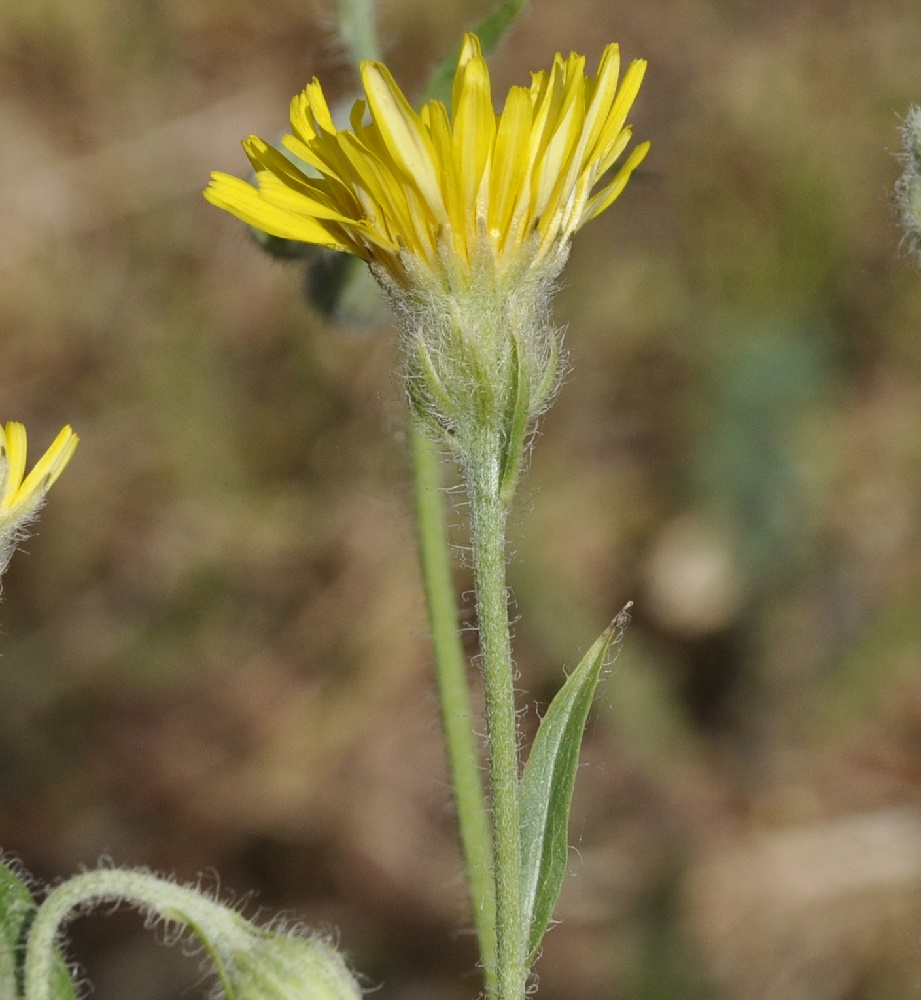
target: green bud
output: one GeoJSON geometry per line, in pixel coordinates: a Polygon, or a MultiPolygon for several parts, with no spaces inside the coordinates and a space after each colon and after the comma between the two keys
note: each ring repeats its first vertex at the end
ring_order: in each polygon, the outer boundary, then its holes
{"type": "Polygon", "coordinates": [[[223,989],[229,1000],[360,1000],[362,992],[339,953],[323,939],[291,933],[262,931],[249,924],[234,942],[228,937],[200,935],[218,968],[223,989]]]}
{"type": "Polygon", "coordinates": [[[314,253],[308,257],[304,278],[304,295],[308,303],[326,319],[353,332],[366,332],[390,321],[388,305],[364,262],[352,256],[320,247],[311,247],[314,253]]]}
{"type": "Polygon", "coordinates": [[[529,437],[539,416],[550,403],[558,381],[560,334],[551,324],[549,306],[554,280],[566,256],[561,250],[557,259],[538,269],[522,267],[500,276],[489,253],[484,253],[470,280],[460,275],[442,284],[420,269],[409,289],[381,281],[390,293],[403,324],[407,395],[415,415],[454,449],[465,466],[481,463],[484,452],[500,456],[495,471],[500,494],[507,503],[513,494],[529,437]]]}

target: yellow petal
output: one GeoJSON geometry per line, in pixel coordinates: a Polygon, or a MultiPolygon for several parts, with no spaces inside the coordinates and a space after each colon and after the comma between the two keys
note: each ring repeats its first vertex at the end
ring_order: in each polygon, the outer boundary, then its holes
{"type": "Polygon", "coordinates": [[[519,234],[509,231],[513,210],[529,175],[527,168],[527,153],[532,121],[531,103],[527,88],[515,87],[510,91],[497,128],[492,169],[491,198],[488,217],[488,228],[503,248],[507,239],[518,240],[519,234]]]}
{"type": "Polygon", "coordinates": [[[405,232],[401,233],[409,250],[431,267],[434,266],[437,254],[437,240],[440,224],[432,215],[429,204],[416,191],[412,186],[405,190],[410,223],[405,232]]]}
{"type": "Polygon", "coordinates": [[[304,91],[303,96],[307,106],[305,111],[312,115],[314,131],[322,131],[334,135],[337,131],[320,84],[315,77],[304,91]]]}
{"type": "MultiPolygon", "coordinates": [[[[329,177],[333,175],[329,164],[317,154],[317,148],[315,144],[308,145],[296,136],[291,134],[286,134],[281,141],[283,146],[320,175],[329,177]]],[[[253,159],[248,149],[247,152],[248,157],[253,164],[253,159]]],[[[251,137],[247,142],[252,142],[256,137],[251,137]]],[[[246,148],[246,142],[243,147],[246,148]]]]}
{"type": "MultiPolygon", "coordinates": [[[[309,144],[317,137],[317,132],[314,126],[312,115],[310,111],[310,102],[305,91],[293,97],[290,106],[290,120],[294,134],[304,143],[309,144]]],[[[315,77],[313,82],[317,82],[315,77]]]]}
{"type": "Polygon", "coordinates": [[[453,108],[454,126],[454,161],[460,181],[464,215],[451,220],[454,226],[472,225],[475,238],[476,204],[481,181],[492,151],[496,128],[496,118],[492,103],[489,73],[485,60],[480,57],[469,60],[458,72],[458,79],[463,74],[462,84],[458,89],[458,104],[453,108]]]}
{"type": "Polygon", "coordinates": [[[257,176],[260,197],[270,205],[275,206],[293,215],[351,225],[360,224],[350,215],[344,215],[334,207],[330,205],[325,197],[314,197],[310,193],[293,188],[287,179],[283,179],[268,171],[261,171],[257,176]]]}
{"type": "Polygon", "coordinates": [[[601,174],[611,167],[616,157],[610,153],[610,148],[617,140],[617,136],[624,127],[626,119],[638,93],[647,65],[645,60],[636,60],[629,67],[600,134],[597,144],[591,155],[599,160],[599,169],[601,174]]]}
{"type": "Polygon", "coordinates": [[[441,102],[429,101],[423,109],[424,120],[436,153],[436,158],[441,170],[441,184],[447,216],[452,220],[452,236],[456,252],[464,261],[469,261],[469,249],[464,225],[458,225],[454,220],[463,220],[465,210],[461,183],[454,157],[452,129],[445,106],[441,102]]]}
{"type": "Polygon", "coordinates": [[[8,422],[5,429],[5,455],[7,466],[7,472],[2,499],[0,499],[0,509],[10,506],[22,482],[25,469],[27,452],[27,439],[26,430],[23,424],[16,422],[8,422]]]}
{"type": "Polygon", "coordinates": [[[362,99],[357,99],[354,103],[349,117],[350,125],[355,133],[364,126],[364,121],[367,111],[367,102],[362,99]]]}
{"type": "Polygon", "coordinates": [[[360,184],[353,184],[353,191],[361,199],[365,214],[374,230],[378,233],[378,241],[386,240],[390,251],[397,251],[398,245],[391,234],[401,232],[410,225],[410,214],[407,206],[405,188],[394,180],[392,173],[352,135],[341,132],[340,139],[343,154],[352,164],[356,178],[360,178],[360,184]]]}
{"type": "Polygon", "coordinates": [[[434,161],[434,148],[418,116],[411,107],[386,68],[381,63],[363,62],[361,69],[362,80],[373,117],[389,153],[397,167],[404,173],[405,179],[414,184],[440,220],[447,221],[438,176],[434,161]]]}
{"type": "Polygon", "coordinates": [[[6,492],[6,487],[9,480],[9,469],[8,454],[5,430],[2,424],[0,424],[0,509],[2,509],[2,502],[6,492]]]}
{"type": "Polygon", "coordinates": [[[561,56],[557,54],[550,74],[538,74],[532,82],[531,93],[533,111],[532,116],[533,120],[531,138],[529,145],[528,170],[534,170],[536,164],[540,163],[547,145],[557,129],[564,93],[563,65],[561,56]]]}
{"type": "Polygon", "coordinates": [[[546,212],[553,212],[560,199],[563,184],[567,183],[569,173],[568,169],[584,117],[583,91],[581,86],[569,86],[565,95],[565,102],[561,107],[561,116],[546,145],[542,156],[534,166],[539,184],[532,197],[532,211],[536,217],[542,218],[546,212]]]}
{"type": "MultiPolygon", "coordinates": [[[[65,426],[59,433],[52,444],[28,475],[13,499],[13,504],[29,504],[33,498],[40,498],[57,479],[70,460],[77,446],[79,439],[70,426],[65,426]]],[[[23,443],[25,433],[23,429],[23,443]]]]}
{"type": "Polygon", "coordinates": [[[327,227],[316,220],[289,212],[267,203],[251,185],[235,177],[215,171],[204,194],[209,202],[229,212],[242,221],[269,234],[281,238],[316,244],[342,251],[356,253],[355,247],[345,243],[341,236],[334,236],[327,227]]]}
{"type": "MultiPolygon", "coordinates": [[[[313,195],[317,188],[322,188],[315,178],[310,178],[286,156],[277,149],[256,136],[251,136],[244,144],[244,148],[251,163],[257,173],[268,171],[280,177],[296,191],[303,191],[313,195]]],[[[308,148],[295,139],[294,142],[309,152],[308,148]]],[[[294,137],[285,136],[289,139],[294,137]]]]}
{"type": "Polygon", "coordinates": [[[604,126],[610,115],[610,109],[616,99],[620,60],[619,48],[615,43],[606,47],[601,58],[596,79],[586,83],[586,98],[587,106],[582,134],[575,157],[584,161],[592,156],[604,126]]]}
{"type": "Polygon", "coordinates": [[[613,203],[626,185],[632,173],[645,157],[650,147],[650,142],[644,142],[633,149],[630,155],[618,172],[613,181],[594,196],[588,202],[579,227],[597,216],[613,203]]]}
{"type": "Polygon", "coordinates": [[[455,74],[452,93],[452,114],[459,106],[464,76],[463,70],[470,61],[482,58],[481,44],[477,36],[471,33],[466,33],[461,44],[457,68],[455,74]]]}

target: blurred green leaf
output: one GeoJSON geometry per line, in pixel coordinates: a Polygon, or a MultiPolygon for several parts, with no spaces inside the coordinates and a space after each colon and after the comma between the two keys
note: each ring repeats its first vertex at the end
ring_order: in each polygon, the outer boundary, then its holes
{"type": "Polygon", "coordinates": [[[819,321],[806,322],[778,316],[758,322],[739,321],[723,337],[724,344],[705,387],[708,420],[691,456],[690,474],[695,494],[724,524],[744,570],[758,592],[784,586],[798,574],[808,516],[799,456],[792,446],[799,425],[836,381],[838,360],[829,331],[819,321]]]}
{"type": "Polygon", "coordinates": [[[0,862],[0,996],[14,998],[21,996],[18,983],[16,956],[21,947],[27,927],[36,908],[33,898],[24,880],[6,862],[0,862]]]}
{"type": "MultiPolygon", "coordinates": [[[[470,29],[480,40],[484,56],[488,58],[496,48],[519,14],[526,7],[527,0],[508,0],[470,29]]],[[[446,104],[450,102],[454,77],[462,43],[460,39],[435,69],[425,90],[425,98],[440,100],[446,104]]]]}
{"type": "Polygon", "coordinates": [[[567,868],[569,815],[584,728],[610,645],[627,620],[623,612],[592,646],[556,695],[541,722],[524,771],[521,789],[522,871],[522,917],[529,927],[529,961],[533,961],[551,920],[567,868]]]}
{"type": "MultiPolygon", "coordinates": [[[[25,942],[37,907],[26,880],[7,862],[0,859],[0,999],[5,1000],[15,1000],[22,996],[22,964],[25,952],[25,942]]],[[[55,963],[51,993],[54,1000],[76,1000],[75,988],[63,957],[59,954],[55,963]]]]}

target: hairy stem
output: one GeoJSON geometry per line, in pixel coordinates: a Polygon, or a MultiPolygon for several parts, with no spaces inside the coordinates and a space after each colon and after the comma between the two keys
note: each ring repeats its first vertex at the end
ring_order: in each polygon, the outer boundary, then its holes
{"type": "Polygon", "coordinates": [[[26,951],[24,982],[24,1000],[55,1000],[54,979],[57,940],[64,925],[74,912],[84,911],[88,905],[102,902],[125,903],[165,921],[175,921],[193,929],[197,926],[207,927],[208,933],[246,940],[245,923],[239,915],[208,899],[193,890],[158,878],[143,872],[116,870],[98,870],[75,876],[54,889],[38,909],[29,933],[26,951]]]}
{"type": "Polygon", "coordinates": [[[518,739],[506,585],[506,548],[505,533],[508,508],[501,491],[501,450],[497,435],[485,434],[468,458],[466,469],[471,510],[471,529],[482,671],[485,688],[494,857],[497,943],[497,1000],[523,1000],[527,975],[525,930],[522,925],[521,888],[518,739]]]}

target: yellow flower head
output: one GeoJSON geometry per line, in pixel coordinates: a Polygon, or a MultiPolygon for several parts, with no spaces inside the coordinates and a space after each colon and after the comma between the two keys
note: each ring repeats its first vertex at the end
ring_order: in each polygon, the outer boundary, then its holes
{"type": "Polygon", "coordinates": [[[648,142],[636,147],[615,173],[609,172],[628,145],[632,133],[625,122],[644,75],[645,61],[633,61],[619,85],[619,47],[606,47],[595,78],[586,75],[584,55],[556,56],[551,72],[533,73],[530,87],[512,87],[500,114],[494,111],[489,71],[476,35],[464,37],[455,78],[450,113],[440,101],[431,101],[415,112],[384,65],[370,61],[361,64],[361,77],[367,100],[356,100],[350,116],[351,130],[337,130],[317,79],[291,102],[292,133],[282,140],[287,150],[317,173],[315,177],[255,135],[243,143],[256,174],[258,188],[230,175],[215,173],[205,194],[209,201],[268,234],[354,254],[374,265],[377,273],[403,287],[413,287],[419,271],[468,282],[487,247],[499,276],[540,265],[564,252],[573,233],[613,203],[648,150],[648,142]]]}
{"type": "Polygon", "coordinates": [[[24,536],[27,525],[33,520],[42,504],[47,492],[71,459],[79,439],[69,426],[63,428],[49,448],[28,475],[24,477],[27,453],[27,440],[26,429],[21,423],[9,422],[4,426],[0,425],[0,574],[5,570],[16,544],[24,536]]]}

